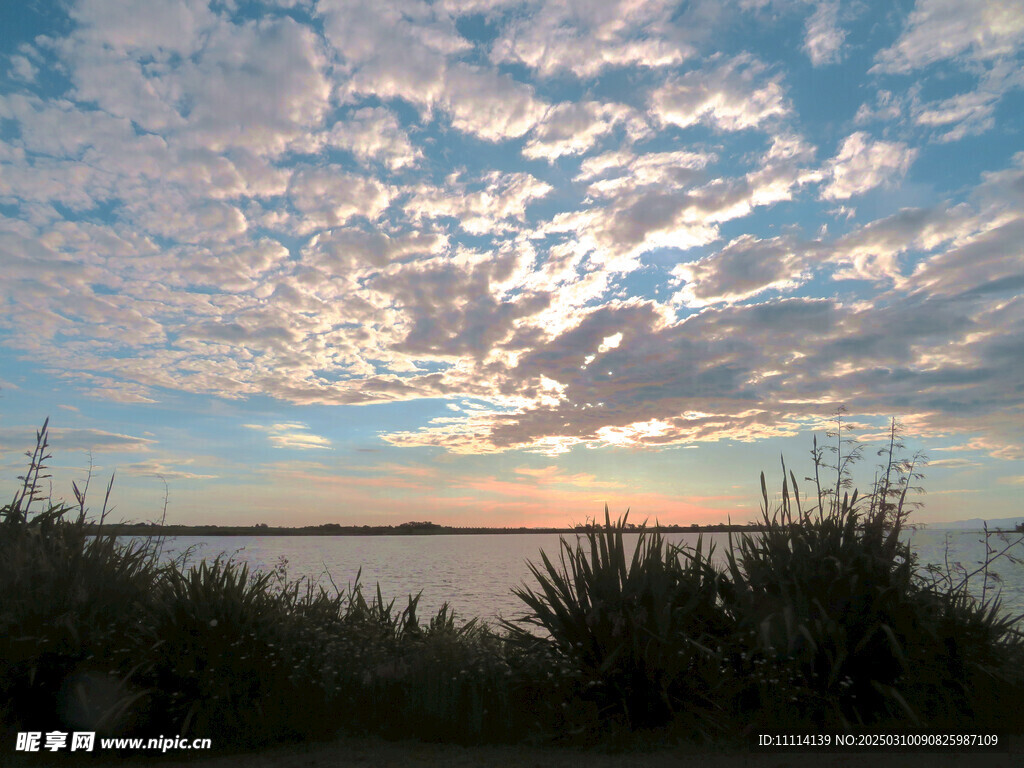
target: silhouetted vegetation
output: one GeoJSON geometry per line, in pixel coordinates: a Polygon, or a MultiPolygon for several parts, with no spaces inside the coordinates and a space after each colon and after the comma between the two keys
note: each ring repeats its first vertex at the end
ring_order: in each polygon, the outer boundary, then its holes
{"type": "Polygon", "coordinates": [[[476,621],[458,622],[447,606],[428,618],[417,615],[418,596],[399,607],[383,599],[379,588],[368,599],[358,578],[344,589],[288,580],[285,568],[251,574],[245,565],[222,558],[189,567],[160,559],[158,537],[123,545],[105,523],[107,504],[90,524],[84,489],[75,488],[76,508],[41,497],[48,447],[45,423],[18,493],[0,512],[0,713],[7,731],[73,729],[113,734],[214,736],[218,747],[330,735],[338,731],[471,742],[552,739],[589,743],[659,730],[663,738],[720,744],[743,743],[751,733],[839,730],[1022,732],[1024,645],[1015,620],[1000,613],[997,593],[975,599],[967,589],[971,575],[921,568],[900,535],[919,462],[898,459],[898,425],[894,424],[880,476],[867,500],[845,484],[851,453],[840,453],[830,466],[815,442],[812,499],[802,498],[795,475],[784,467],[780,502],[772,504],[763,472],[760,529],[735,534],[724,566],[713,565],[711,548],[669,545],[658,531],[640,526],[633,551],[626,549],[627,517],[589,526],[531,567],[534,583],[514,589],[526,609],[521,619],[494,628],[476,621]],[[821,469],[837,472],[837,483],[822,484],[821,469]]]}

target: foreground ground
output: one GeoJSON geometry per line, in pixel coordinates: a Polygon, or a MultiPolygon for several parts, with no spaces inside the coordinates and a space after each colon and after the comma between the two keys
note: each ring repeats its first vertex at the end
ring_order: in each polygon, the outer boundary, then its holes
{"type": "Polygon", "coordinates": [[[1024,763],[1024,740],[1019,737],[1008,742],[1004,751],[986,753],[943,751],[910,753],[872,752],[830,754],[818,751],[776,753],[664,751],[645,753],[612,754],[545,747],[513,746],[491,746],[469,747],[408,741],[395,742],[374,738],[345,738],[329,742],[292,745],[250,753],[241,753],[188,760],[169,758],[154,760],[123,759],[111,762],[82,761],[83,766],[129,768],[226,768],[337,768],[347,766],[382,768],[422,768],[437,766],[448,768],[725,768],[793,768],[799,766],[836,766],[854,768],[884,768],[888,767],[933,768],[940,766],[1018,766],[1024,763]]]}

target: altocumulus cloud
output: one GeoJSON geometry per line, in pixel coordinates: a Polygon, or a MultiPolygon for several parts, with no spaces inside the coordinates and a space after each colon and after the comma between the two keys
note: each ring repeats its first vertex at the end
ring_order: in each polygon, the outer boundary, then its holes
{"type": "MultiPolygon", "coordinates": [[[[919,0],[902,16],[887,3],[634,2],[280,2],[257,6],[187,0],[69,2],[58,22],[4,42],[0,94],[0,342],[7,351],[99,398],[130,404],[158,403],[170,392],[241,400],[262,394],[291,404],[336,406],[439,399],[475,405],[381,431],[390,443],[469,453],[519,449],[554,454],[582,445],[655,446],[793,434],[842,401],[863,418],[897,415],[926,434],[958,434],[994,456],[1024,456],[1024,302],[1024,169],[1019,122],[1024,11],[1010,0],[919,0]],[[850,98],[819,100],[815,89],[834,89],[850,98]]],[[[324,450],[334,445],[300,421],[246,424],[277,448],[324,450]]],[[[65,430],[62,442],[102,450],[145,449],[150,441],[112,432],[65,430]]],[[[131,465],[135,473],[205,477],[154,460],[131,465]]],[[[579,475],[522,472],[539,481],[577,483],[579,475]]]]}

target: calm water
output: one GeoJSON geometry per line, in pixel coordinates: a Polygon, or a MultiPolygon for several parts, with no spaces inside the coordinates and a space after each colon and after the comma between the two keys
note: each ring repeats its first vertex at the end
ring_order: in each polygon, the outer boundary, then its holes
{"type": "MultiPolygon", "coordinates": [[[[396,606],[404,606],[407,596],[422,591],[419,614],[424,619],[447,601],[462,619],[476,617],[493,622],[496,618],[514,618],[522,612],[522,605],[510,590],[514,585],[533,584],[526,561],[540,562],[539,549],[556,558],[560,535],[532,534],[329,537],[324,536],[236,537],[178,537],[165,542],[164,557],[168,559],[191,549],[190,563],[227,554],[253,569],[272,570],[282,557],[287,559],[288,578],[308,577],[330,588],[328,572],[340,589],[355,580],[358,570],[368,598],[377,582],[386,601],[396,597],[396,606]]],[[[959,563],[973,571],[984,554],[983,534],[978,531],[909,531],[911,545],[923,563],[959,563]]],[[[1012,614],[1024,613],[1024,567],[1002,559],[992,568],[1002,580],[1003,609],[1012,614]]],[[[728,543],[726,534],[705,534],[704,539],[715,543],[719,559],[728,543]]],[[[665,537],[676,543],[695,544],[697,535],[683,534],[665,537]]],[[[1010,551],[1024,558],[1024,543],[1010,551]]],[[[1000,549],[1004,546],[994,534],[989,542],[1000,549]]],[[[637,537],[627,535],[627,552],[637,537]]],[[[981,577],[973,579],[980,593],[981,577]]]]}

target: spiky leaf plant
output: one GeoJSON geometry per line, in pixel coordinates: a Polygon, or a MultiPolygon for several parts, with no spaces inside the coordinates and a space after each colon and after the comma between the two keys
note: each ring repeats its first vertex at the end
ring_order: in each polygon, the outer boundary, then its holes
{"type": "Polygon", "coordinates": [[[537,586],[513,589],[530,611],[522,618],[506,625],[513,633],[527,633],[530,626],[546,631],[562,656],[568,660],[585,690],[610,714],[620,715],[631,728],[664,725],[686,706],[693,713],[708,713],[714,709],[709,689],[717,644],[730,628],[717,604],[719,577],[701,543],[690,551],[667,545],[657,531],[640,531],[632,554],[628,555],[623,537],[628,514],[613,523],[606,506],[604,527],[587,532],[573,544],[562,538],[557,564],[542,552],[540,565],[528,564],[537,586]]]}

